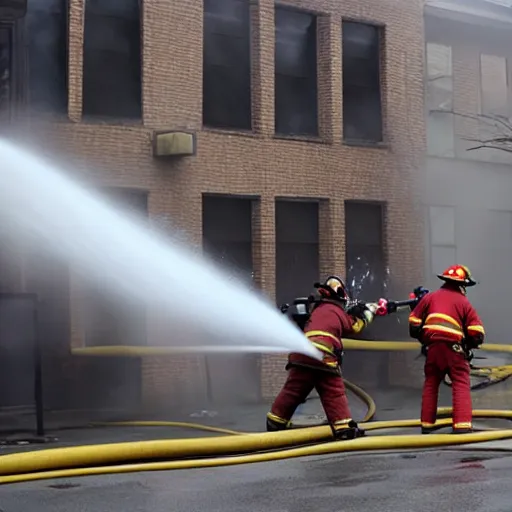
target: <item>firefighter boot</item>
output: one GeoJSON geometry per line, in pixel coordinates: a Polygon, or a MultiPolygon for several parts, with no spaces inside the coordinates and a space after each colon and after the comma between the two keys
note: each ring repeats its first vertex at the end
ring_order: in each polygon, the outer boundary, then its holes
{"type": "Polygon", "coordinates": [[[421,434],[429,434],[433,433],[436,429],[433,427],[421,427],[421,434]]]}
{"type": "Polygon", "coordinates": [[[356,422],[352,420],[345,427],[341,428],[333,428],[333,433],[336,440],[351,440],[356,438],[365,436],[365,432],[363,429],[359,428],[356,422]]]}
{"type": "Polygon", "coordinates": [[[452,434],[465,434],[472,433],[474,429],[470,428],[455,428],[452,430],[452,434]]]}
{"type": "Polygon", "coordinates": [[[280,418],[275,415],[271,413],[267,413],[266,426],[267,432],[274,432],[288,429],[293,427],[292,426],[291,422],[280,418]]]}

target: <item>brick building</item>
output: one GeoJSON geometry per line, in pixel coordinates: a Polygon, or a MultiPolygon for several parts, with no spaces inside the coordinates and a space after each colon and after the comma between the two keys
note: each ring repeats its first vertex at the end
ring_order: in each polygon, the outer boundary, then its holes
{"type": "MultiPolygon", "coordinates": [[[[420,282],[423,274],[422,239],[418,185],[424,151],[423,44],[423,3],[419,0],[301,0],[275,3],[271,0],[167,0],[29,0],[26,18],[1,25],[3,65],[6,91],[1,104],[10,133],[29,141],[44,155],[61,155],[71,172],[86,176],[113,200],[131,207],[164,229],[170,223],[187,233],[189,240],[242,271],[252,284],[280,303],[307,292],[319,276],[334,272],[354,277],[369,264],[376,279],[360,292],[373,297],[383,293],[382,283],[389,268],[391,289],[401,292],[420,282]],[[174,131],[195,136],[193,155],[159,157],[157,134],[174,131]]],[[[70,347],[164,343],[143,308],[127,305],[81,283],[70,268],[55,263],[41,251],[28,255],[11,248],[11,254],[4,253],[3,291],[36,291],[40,294],[47,379],[47,402],[50,407],[125,404],[170,404],[193,397],[235,400],[269,398],[282,382],[284,356],[237,356],[228,365],[213,356],[94,360],[70,356],[70,347]]]]}
{"type": "Polygon", "coordinates": [[[511,90],[512,24],[512,3],[503,0],[433,1],[428,0],[425,11],[427,119],[426,193],[424,201],[429,211],[426,235],[427,252],[426,271],[430,285],[436,283],[434,273],[456,261],[465,262],[472,270],[480,284],[470,292],[470,297],[481,312],[489,339],[495,342],[508,342],[509,326],[506,320],[512,277],[508,269],[512,251],[512,176],[511,172],[512,154],[482,147],[482,142],[511,133],[506,127],[512,116],[511,90]]]}

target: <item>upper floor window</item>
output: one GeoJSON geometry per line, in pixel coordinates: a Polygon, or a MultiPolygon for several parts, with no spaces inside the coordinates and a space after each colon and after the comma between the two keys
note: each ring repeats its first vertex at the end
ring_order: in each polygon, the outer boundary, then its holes
{"type": "Polygon", "coordinates": [[[275,12],[275,132],[284,135],[318,135],[317,64],[317,17],[311,14],[280,7],[276,7],[275,12]]]}
{"type": "Polygon", "coordinates": [[[434,43],[427,43],[426,52],[427,82],[426,86],[427,120],[427,145],[428,153],[432,155],[448,157],[454,156],[454,129],[452,51],[451,47],[434,43]]]}
{"type": "Polygon", "coordinates": [[[487,115],[508,117],[508,88],[507,65],[507,59],[503,57],[482,54],[480,57],[480,79],[481,101],[481,113],[487,115]]]}
{"type": "Polygon", "coordinates": [[[343,56],[342,60],[343,78],[343,131],[345,140],[358,141],[379,142],[383,141],[383,129],[381,95],[381,74],[380,70],[381,60],[380,54],[381,44],[381,28],[373,25],[343,20],[342,33],[343,56]]]}
{"type": "Polygon", "coordinates": [[[58,113],[67,114],[68,100],[68,40],[67,36],[68,18],[68,0],[28,0],[26,19],[26,35],[28,43],[28,103],[32,112],[58,113]]]}
{"type": "Polygon", "coordinates": [[[11,117],[12,87],[12,35],[10,27],[0,25],[0,125],[9,121],[11,117]]]}
{"type": "Polygon", "coordinates": [[[141,17],[139,0],[86,0],[85,12],[83,74],[83,115],[88,116],[133,119],[140,119],[142,115],[141,80],[141,17]]]}
{"type": "Polygon", "coordinates": [[[204,0],[203,47],[203,124],[206,126],[227,129],[239,129],[252,130],[251,101],[251,69],[250,46],[250,9],[249,0],[204,0]]]}

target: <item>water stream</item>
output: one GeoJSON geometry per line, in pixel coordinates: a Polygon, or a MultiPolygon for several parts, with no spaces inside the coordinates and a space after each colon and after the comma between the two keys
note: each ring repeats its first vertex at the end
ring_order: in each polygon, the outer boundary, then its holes
{"type": "Polygon", "coordinates": [[[106,202],[82,185],[75,182],[67,173],[6,141],[0,140],[0,153],[2,184],[0,188],[0,214],[7,229],[28,243],[38,239],[43,240],[55,256],[69,262],[72,267],[92,280],[121,294],[143,300],[150,306],[156,306],[171,327],[166,338],[170,346],[179,348],[190,347],[191,351],[278,352],[296,351],[316,356],[317,352],[295,326],[281,314],[273,304],[249,290],[240,282],[205,258],[179,242],[170,241],[106,202]]]}

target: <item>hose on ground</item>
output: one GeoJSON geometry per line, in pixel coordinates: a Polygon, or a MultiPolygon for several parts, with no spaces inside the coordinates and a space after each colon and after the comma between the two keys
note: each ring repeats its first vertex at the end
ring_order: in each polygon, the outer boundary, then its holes
{"type": "MultiPolygon", "coordinates": [[[[296,457],[365,451],[432,448],[512,439],[512,430],[496,430],[460,435],[443,434],[370,436],[349,441],[332,442],[332,433],[329,426],[301,428],[269,433],[245,433],[203,425],[174,422],[122,422],[117,425],[166,426],[196,428],[230,435],[225,437],[149,441],[57,448],[0,456],[0,484],[69,477],[147,471],[201,468],[273,461],[296,457]]],[[[131,357],[158,353],[169,354],[178,352],[167,347],[97,347],[72,350],[75,355],[111,356],[120,355],[131,357]]],[[[418,344],[413,342],[366,341],[344,340],[345,349],[394,351],[401,350],[418,350],[418,344]]],[[[419,427],[420,420],[383,421],[364,422],[360,425],[367,431],[396,428],[419,427]]],[[[365,421],[372,419],[376,409],[374,400],[359,387],[347,382],[347,387],[366,403],[368,408],[365,421]]],[[[512,419],[512,411],[496,410],[475,410],[472,417],[487,418],[512,419]]],[[[498,352],[512,352],[512,346],[487,344],[482,350],[498,352]]],[[[452,418],[441,418],[436,423],[436,427],[450,426],[452,418]]],[[[439,408],[439,417],[451,415],[451,408],[439,408]]]]}
{"type": "MultiPolygon", "coordinates": [[[[252,448],[253,453],[233,456],[225,456],[230,451],[220,444],[227,438],[208,439],[212,445],[202,453],[197,450],[177,449],[176,444],[188,441],[150,441],[139,443],[120,443],[116,445],[102,445],[54,449],[22,454],[7,455],[0,458],[0,484],[17,483],[39,480],[148,471],[206,468],[262,462],[267,462],[299,457],[368,451],[433,448],[503,440],[512,438],[512,429],[458,435],[444,434],[380,436],[372,436],[353,440],[279,449],[282,445],[294,446],[294,443],[284,443],[284,437],[295,438],[298,431],[288,431],[270,434],[249,434],[228,438],[234,441],[244,439],[246,449],[252,448]],[[151,460],[189,455],[193,452],[202,458],[189,460],[167,460],[152,462],[126,463],[130,461],[151,460]],[[261,448],[268,450],[264,453],[257,453],[261,448]],[[271,446],[275,451],[267,452],[271,446]],[[219,455],[214,457],[216,450],[219,455]]],[[[387,422],[377,422],[364,425],[367,430],[376,430],[382,428],[401,428],[419,425],[419,420],[399,420],[387,422]]],[[[316,431],[318,440],[324,437],[325,426],[307,430],[316,431]]],[[[449,424],[452,420],[440,420],[444,424],[449,424]]]]}

